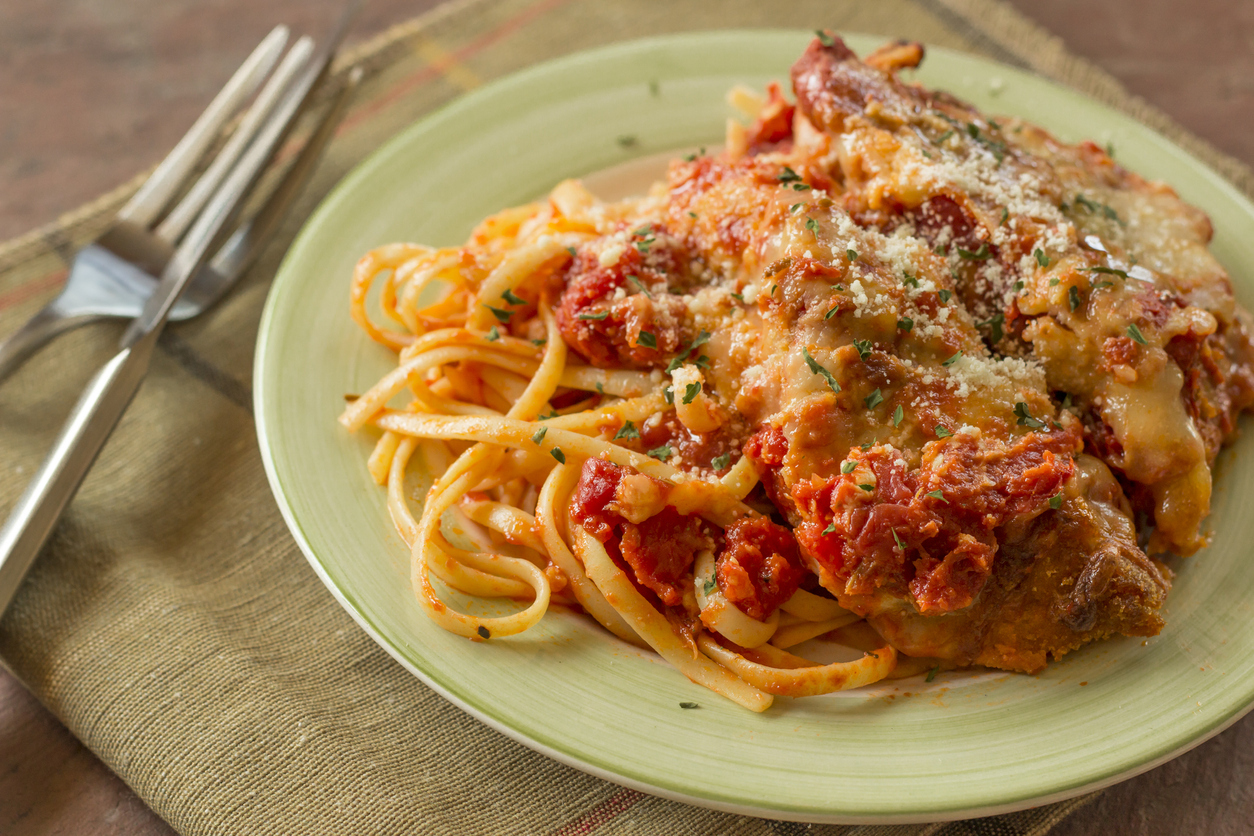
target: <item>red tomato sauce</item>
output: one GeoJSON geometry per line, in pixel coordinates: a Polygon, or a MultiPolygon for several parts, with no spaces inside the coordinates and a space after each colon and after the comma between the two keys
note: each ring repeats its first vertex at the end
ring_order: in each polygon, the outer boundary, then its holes
{"type": "Polygon", "coordinates": [[[839,595],[874,595],[881,587],[903,597],[907,590],[922,613],[954,612],[971,604],[991,573],[997,546],[995,529],[1013,519],[1048,512],[1048,503],[1075,471],[1071,454],[1079,450],[1079,429],[1046,433],[1028,433],[1009,447],[982,450],[976,438],[958,435],[942,444],[930,443],[920,470],[907,471],[892,448],[878,447],[851,451],[849,458],[860,466],[852,473],[794,485],[791,495],[805,520],[796,529],[797,539],[820,566],[823,585],[839,595]],[[867,467],[874,473],[874,481],[857,482],[867,467]],[[932,468],[943,451],[944,466],[932,468]]]}

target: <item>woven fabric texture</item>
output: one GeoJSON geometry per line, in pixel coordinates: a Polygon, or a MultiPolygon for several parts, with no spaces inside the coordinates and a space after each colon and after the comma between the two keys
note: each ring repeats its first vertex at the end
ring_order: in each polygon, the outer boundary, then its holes
{"type": "MultiPolygon", "coordinates": [[[[355,63],[367,71],[362,88],[311,184],[281,234],[232,295],[204,317],[168,329],[143,387],[0,626],[0,656],[44,704],[182,834],[240,833],[691,834],[899,836],[1044,833],[1088,798],[978,821],[906,826],[810,825],[733,816],[659,799],[588,776],[543,757],[469,718],[408,674],[358,628],[317,579],[286,530],[263,474],[251,412],[251,371],[257,326],[269,282],[303,218],[349,169],[402,127],[475,86],[540,61],[618,40],[683,30],[764,26],[873,32],[978,53],[1052,77],[1131,113],[1204,159],[1248,193],[1254,193],[1251,170],[1209,148],[997,0],[795,0],[789,3],[617,0],[455,0],[358,48],[337,62],[338,79],[355,63]]],[[[121,326],[98,325],[67,335],[39,354],[0,389],[0,511],[7,511],[33,472],[86,379],[113,352],[121,326]]],[[[74,250],[99,234],[142,177],[46,227],[0,246],[0,333],[9,333],[57,293],[74,250]]]]}

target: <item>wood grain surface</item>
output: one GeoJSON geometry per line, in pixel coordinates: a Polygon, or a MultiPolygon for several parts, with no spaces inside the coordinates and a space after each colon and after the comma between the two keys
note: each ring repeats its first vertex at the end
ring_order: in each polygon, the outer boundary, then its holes
{"type": "MultiPolygon", "coordinates": [[[[0,240],[31,229],[124,182],[163,156],[260,37],[277,21],[317,34],[334,20],[340,3],[334,0],[5,0],[0,3],[0,240]]],[[[1070,49],[1111,72],[1127,86],[1227,153],[1254,165],[1254,3],[1242,0],[1009,0],[1024,13],[1063,38],[1070,49]]],[[[0,834],[167,834],[173,832],[7,673],[0,669],[0,834]]],[[[1111,789],[1056,829],[1057,836],[1157,834],[1238,834],[1254,832],[1254,715],[1174,761],[1111,789]]],[[[417,14],[439,0],[373,0],[355,27],[360,38],[417,14]]]]}

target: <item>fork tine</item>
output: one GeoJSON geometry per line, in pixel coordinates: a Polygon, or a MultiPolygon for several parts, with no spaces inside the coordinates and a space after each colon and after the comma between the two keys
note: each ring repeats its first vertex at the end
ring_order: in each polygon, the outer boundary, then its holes
{"type": "Polygon", "coordinates": [[[272,111],[266,115],[254,139],[214,193],[185,236],[163,271],[159,283],[140,314],[128,327],[119,344],[125,349],[134,346],[147,335],[160,331],[195,270],[206,262],[214,242],[226,237],[220,234],[238,214],[243,202],[286,135],[316,84],[322,80],[339,44],[360,7],[360,0],[349,0],[334,33],[319,48],[312,59],[306,62],[283,91],[272,111]]]}
{"type": "Polygon", "coordinates": [[[302,37],[295,43],[242,119],[237,129],[208,168],[187,194],[155,229],[157,237],[173,243],[185,232],[257,133],[261,125],[291,81],[304,67],[313,51],[313,41],[308,37],[302,37]]]}
{"type": "Polygon", "coordinates": [[[117,218],[144,227],[153,223],[180,187],[226,123],[261,84],[280,57],[289,37],[288,27],[280,25],[274,28],[254,50],[175,147],[158,166],[147,180],[118,213],[117,218]]]}
{"type": "MultiPolygon", "coordinates": [[[[293,200],[305,184],[334,133],[363,75],[361,67],[354,67],[342,87],[299,153],[265,203],[249,223],[236,232],[211,260],[210,266],[222,279],[210,293],[196,300],[209,305],[228,290],[238,276],[247,269],[266,244],[293,200]]],[[[187,295],[197,290],[197,285],[193,284],[187,295]]]]}
{"type": "Polygon", "coordinates": [[[315,84],[322,78],[337,46],[360,3],[351,0],[335,34],[295,78],[256,137],[202,211],[163,270],[158,285],[124,335],[117,354],[99,370],[87,386],[45,460],[0,529],[0,614],[7,607],[26,573],[143,381],[158,339],[176,301],[196,271],[206,260],[213,242],[238,213],[241,204],[281,142],[315,84]]]}

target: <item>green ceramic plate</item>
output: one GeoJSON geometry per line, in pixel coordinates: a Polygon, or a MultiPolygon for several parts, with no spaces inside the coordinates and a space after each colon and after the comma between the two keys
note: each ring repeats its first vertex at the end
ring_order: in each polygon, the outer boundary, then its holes
{"type": "MultiPolygon", "coordinates": [[[[657,660],[624,645],[577,616],[553,612],[529,635],[474,644],[430,625],[414,601],[407,579],[407,554],[363,465],[372,439],[347,435],[335,421],[346,392],[361,391],[393,365],[392,355],[367,340],[347,315],[347,290],[353,263],[367,249],[396,239],[454,245],[487,213],[543,195],[560,178],[585,175],[659,152],[720,143],[727,112],[723,94],[733,84],[782,80],[811,36],[792,32],[727,32],[676,36],[617,45],[539,66],[476,91],[405,130],[350,174],[314,214],[286,257],[265,308],[256,361],[257,425],[270,481],[293,535],[331,592],[380,645],[416,675],[477,718],[547,755],[624,785],[713,808],[799,820],[849,822],[918,821],[990,814],[1057,800],[1118,781],[1180,753],[1237,720],[1254,700],[1254,573],[1247,564],[1254,517],[1240,507],[1254,480],[1254,443],[1248,435],[1223,457],[1215,500],[1213,546],[1183,563],[1166,608],[1167,628],[1157,639],[1107,641],[1067,657],[1039,676],[953,674],[864,691],[793,701],[781,698],[765,715],[754,715],[696,686],[657,660]]],[[[1167,183],[1211,214],[1216,229],[1214,251],[1239,282],[1254,272],[1254,208],[1215,173],[1149,129],[1072,91],[989,60],[934,49],[917,77],[990,111],[1029,117],[1070,140],[1112,141],[1120,162],[1167,183]]],[[[859,52],[875,46],[879,38],[849,37],[859,52]]]]}

